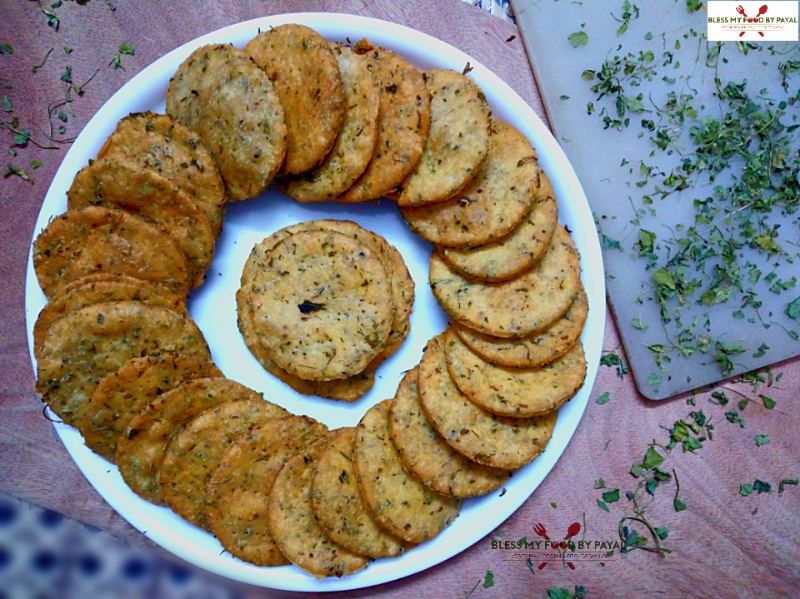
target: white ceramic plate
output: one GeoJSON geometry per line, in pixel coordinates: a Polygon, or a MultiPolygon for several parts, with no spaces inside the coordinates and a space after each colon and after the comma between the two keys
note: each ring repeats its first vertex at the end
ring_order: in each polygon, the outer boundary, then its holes
{"type": "MultiPolygon", "coordinates": [[[[426,275],[432,246],[412,234],[391,202],[351,206],[333,204],[296,204],[277,191],[269,190],[260,197],[230,205],[206,282],[190,296],[189,310],[209,341],[215,362],[227,376],[264,393],[265,397],[298,414],[310,414],[332,428],[355,425],[370,405],[393,396],[403,372],[417,364],[426,341],[445,328],[448,319],[431,294],[426,275]],[[401,251],[416,283],[416,299],[410,335],[401,349],[378,370],[376,384],[369,394],[356,403],[347,404],[300,396],[263,371],[246,348],[237,329],[234,293],[245,261],[253,245],[282,226],[317,218],[351,219],[385,237],[401,251]]],[[[116,468],[86,448],[78,431],[62,424],[54,425],[69,453],[94,487],[125,519],[151,539],[184,560],[217,574],[253,585],[295,591],[329,591],[354,589],[396,580],[431,567],[470,547],[503,523],[532,494],[564,451],[585,409],[599,363],[605,319],[605,292],[601,254],[592,215],[577,177],[557,143],[530,107],[506,84],[471,57],[434,38],[399,25],[368,18],[335,14],[300,13],[262,18],[230,26],[187,43],[150,65],[121,89],[100,109],[70,149],[46,196],[34,233],[38,234],[52,217],[66,210],[66,193],[76,172],[93,158],[120,119],[131,112],[150,110],[163,113],[168,80],[189,53],[203,44],[228,41],[241,48],[261,30],[287,22],[299,22],[314,28],[331,41],[355,41],[366,36],[371,42],[394,50],[421,69],[440,67],[461,71],[469,61],[473,68],[470,76],[482,87],[496,117],[508,121],[527,135],[537,149],[542,168],[548,173],[559,201],[561,223],[568,226],[582,255],[582,278],[589,295],[590,313],[583,337],[589,370],[583,389],[561,411],[553,438],[544,454],[515,474],[503,490],[466,502],[456,522],[434,539],[397,558],[377,560],[364,570],[348,577],[317,580],[294,566],[259,568],[229,556],[212,536],[183,521],[166,508],[152,505],[130,492],[116,468]]],[[[26,292],[27,323],[30,346],[32,326],[45,301],[29,259],[26,292]]]]}

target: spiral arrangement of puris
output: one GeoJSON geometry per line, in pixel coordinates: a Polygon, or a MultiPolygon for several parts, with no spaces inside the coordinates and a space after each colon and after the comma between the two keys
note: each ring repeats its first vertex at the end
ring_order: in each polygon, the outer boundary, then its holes
{"type": "MultiPolygon", "coordinates": [[[[555,427],[558,409],[581,388],[587,369],[580,338],[588,311],[577,250],[567,230],[559,224],[556,196],[530,142],[512,126],[494,118],[483,92],[467,74],[444,69],[421,72],[398,54],[362,40],[352,46],[329,42],[309,27],[288,23],[257,34],[242,51],[227,43],[202,46],[185,59],[169,84],[166,114],[136,113],[122,119],[97,156],[77,174],[67,195],[69,208],[41,230],[33,245],[34,268],[47,301],[33,329],[38,391],[52,412],[80,431],[91,449],[116,465],[133,491],[214,535],[231,555],[260,566],[296,565],[315,576],[344,576],[366,567],[373,558],[393,558],[434,537],[457,518],[462,500],[494,491],[544,451],[555,427]],[[432,291],[451,321],[449,328],[429,341],[417,366],[405,373],[394,396],[369,406],[357,426],[331,430],[309,414],[295,415],[225,375],[213,363],[210,347],[184,305],[190,291],[202,284],[223,225],[226,203],[257,197],[270,184],[299,201],[367,202],[384,196],[394,200],[412,231],[433,244],[429,275],[432,291]]],[[[248,348],[265,369],[300,393],[354,402],[370,389],[378,366],[401,346],[409,331],[415,286],[399,252],[380,236],[349,221],[317,220],[266,233],[245,264],[237,297],[239,327],[248,348]]]]}

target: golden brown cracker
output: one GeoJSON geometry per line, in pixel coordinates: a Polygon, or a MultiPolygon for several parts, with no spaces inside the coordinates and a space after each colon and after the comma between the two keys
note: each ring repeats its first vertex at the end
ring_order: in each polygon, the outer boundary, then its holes
{"type": "Polygon", "coordinates": [[[493,118],[489,153],[475,176],[467,187],[447,201],[420,207],[401,208],[401,213],[413,232],[432,243],[442,246],[465,248],[483,245],[501,239],[513,231],[529,212],[539,185],[539,170],[536,153],[529,140],[515,127],[493,118]]]}
{"type": "Polygon", "coordinates": [[[269,525],[276,543],[282,552],[291,562],[318,578],[330,576],[340,577],[348,575],[365,568],[369,562],[369,558],[352,552],[332,540],[320,526],[315,517],[311,498],[313,477],[315,464],[330,442],[330,437],[325,435],[288,460],[277,476],[270,491],[268,515],[269,525]]]}
{"type": "Polygon", "coordinates": [[[430,69],[424,73],[426,85],[431,95],[431,120],[429,133],[420,160],[409,176],[403,181],[397,202],[401,206],[418,206],[447,200],[465,188],[476,175],[488,153],[490,145],[491,110],[482,91],[474,81],[464,74],[448,69],[430,69]]]}
{"type": "Polygon", "coordinates": [[[268,77],[245,53],[229,44],[210,44],[196,49],[184,60],[171,80],[167,91],[166,112],[196,132],[214,159],[223,179],[229,200],[235,201],[255,197],[267,187],[282,164],[286,151],[286,131],[283,106],[268,77]]]}
{"type": "Polygon", "coordinates": [[[213,158],[205,147],[197,134],[170,115],[147,111],[131,114],[121,119],[99,153],[97,158],[112,158],[129,161],[141,169],[156,172],[165,177],[184,192],[204,212],[215,237],[220,234],[227,201],[224,184],[213,158]]]}
{"type": "Polygon", "coordinates": [[[272,83],[284,108],[284,116],[287,132],[287,148],[285,158],[280,170],[281,175],[301,174],[319,165],[328,154],[336,140],[344,119],[346,108],[344,88],[338,63],[327,41],[317,32],[305,25],[291,23],[276,26],[261,32],[246,45],[244,50],[267,75],[272,83]]]}
{"type": "Polygon", "coordinates": [[[290,415],[285,409],[264,399],[248,398],[227,401],[198,414],[168,443],[160,469],[159,480],[162,496],[173,511],[191,523],[210,532],[210,528],[205,518],[207,482],[210,476],[218,467],[223,454],[228,447],[252,427],[268,420],[290,415]]]}
{"type": "Polygon", "coordinates": [[[115,462],[117,442],[133,417],[162,394],[188,380],[206,377],[221,377],[222,373],[210,360],[210,356],[204,353],[188,354],[165,353],[157,356],[133,357],[101,379],[90,397],[78,426],[88,447],[109,461],[115,462]]]}
{"type": "Polygon", "coordinates": [[[393,313],[388,277],[382,263],[363,243],[336,232],[320,230],[298,232],[283,240],[265,255],[266,264],[255,275],[249,295],[253,324],[262,344],[269,348],[276,363],[282,368],[302,378],[314,380],[340,379],[362,372],[381,350],[390,332],[393,313]]]}
{"type": "Polygon", "coordinates": [[[92,161],[78,172],[67,194],[69,209],[79,209],[90,206],[101,206],[120,209],[140,217],[156,226],[171,238],[187,258],[192,274],[192,286],[197,287],[204,281],[205,272],[214,257],[215,238],[205,214],[182,190],[165,177],[152,170],[143,170],[128,161],[104,158],[92,161]]]}
{"type": "Polygon", "coordinates": [[[349,189],[339,196],[338,201],[346,203],[364,202],[379,198],[399,185],[418,163],[428,135],[430,124],[430,96],[421,73],[416,67],[394,52],[385,48],[373,47],[363,39],[355,48],[355,52],[365,55],[369,67],[379,86],[380,98],[378,137],[374,154],[365,171],[349,189]]]}
{"type": "Polygon", "coordinates": [[[549,363],[561,356],[579,339],[588,315],[589,307],[585,290],[581,288],[566,313],[547,328],[528,337],[514,338],[501,338],[483,334],[456,323],[451,324],[452,328],[469,348],[490,363],[511,368],[533,368],[549,363]]]}
{"type": "Polygon", "coordinates": [[[150,306],[134,301],[120,301],[90,305],[71,312],[55,322],[48,329],[46,335],[36,354],[37,370],[36,389],[51,409],[68,424],[74,425],[80,422],[91,394],[105,375],[116,370],[130,358],[172,352],[209,356],[209,350],[202,333],[191,318],[180,312],[160,306],[150,306]]]}
{"type": "Polygon", "coordinates": [[[453,334],[447,331],[429,340],[420,362],[419,383],[422,406],[431,424],[453,449],[479,463],[496,468],[514,470],[532,461],[543,452],[552,435],[558,412],[554,411],[544,416],[532,418],[507,418],[495,415],[480,408],[458,389],[451,377],[446,364],[445,343],[448,334],[453,334]]]}
{"type": "Polygon", "coordinates": [[[374,384],[374,371],[368,369],[352,377],[327,381],[309,381],[292,374],[279,367],[272,358],[269,349],[262,345],[254,328],[244,289],[239,289],[236,294],[237,306],[237,324],[246,346],[264,369],[299,393],[306,395],[317,395],[324,398],[350,402],[356,401],[371,389],[374,384]]]}
{"type": "Polygon", "coordinates": [[[422,407],[418,383],[418,368],[416,367],[406,373],[400,383],[391,405],[391,416],[389,429],[392,440],[406,469],[418,477],[426,486],[440,494],[453,497],[464,498],[482,495],[500,487],[509,479],[510,473],[505,470],[487,467],[470,460],[453,449],[431,425],[422,407]]]}
{"type": "Polygon", "coordinates": [[[187,314],[183,298],[158,285],[128,276],[105,273],[88,275],[60,288],[45,305],[37,317],[33,330],[34,349],[40,345],[50,325],[71,311],[93,304],[114,301],[134,300],[147,304],[168,307],[187,314]]]}
{"type": "Polygon", "coordinates": [[[386,532],[374,521],[361,496],[353,463],[353,443],[355,435],[355,428],[347,428],[338,432],[315,462],[311,488],[311,498],[313,510],[319,525],[334,542],[357,554],[373,558],[398,556],[404,549],[404,543],[398,538],[386,532]]]}
{"type": "Polygon", "coordinates": [[[545,365],[537,368],[508,368],[488,363],[468,348],[455,333],[450,332],[445,340],[448,371],[457,387],[474,403],[485,410],[497,415],[517,418],[527,418],[543,415],[558,409],[573,397],[582,386],[586,375],[586,363],[583,346],[579,340],[564,355],[545,365]]]}
{"type": "Polygon", "coordinates": [[[213,532],[225,549],[235,557],[259,566],[278,566],[290,563],[282,553],[272,536],[267,516],[270,491],[278,474],[287,460],[298,452],[302,451],[317,438],[327,432],[327,427],[312,418],[294,415],[270,420],[254,427],[242,436],[225,451],[216,470],[209,479],[206,491],[206,518],[213,532]]]}
{"type": "Polygon", "coordinates": [[[316,202],[334,199],[350,187],[365,170],[374,153],[378,130],[379,90],[363,56],[356,54],[350,47],[340,44],[331,44],[342,76],[346,110],[345,117],[335,143],[321,165],[299,176],[278,182],[278,186],[294,200],[302,202],[316,202]]]}
{"type": "Polygon", "coordinates": [[[225,402],[240,399],[262,400],[262,396],[255,391],[235,381],[222,377],[208,377],[189,380],[161,395],[154,401],[147,405],[129,421],[128,425],[118,441],[116,453],[116,461],[122,478],[137,495],[154,503],[165,505],[159,482],[160,470],[166,449],[171,439],[182,430],[185,425],[201,412],[225,402]]]}
{"type": "Polygon", "coordinates": [[[358,484],[365,502],[376,522],[388,532],[410,543],[418,544],[434,538],[457,517],[461,506],[461,500],[440,495],[429,489],[405,470],[389,434],[389,420],[392,400],[385,400],[370,408],[360,420],[354,442],[355,469],[358,477],[358,484]]]}
{"type": "Polygon", "coordinates": [[[512,278],[533,267],[546,250],[557,225],[558,209],[552,186],[545,174],[541,172],[541,184],[535,195],[535,201],[527,215],[519,225],[507,236],[495,242],[468,249],[441,247],[439,251],[441,256],[449,265],[468,278],[492,282],[496,282],[512,278]]]}
{"type": "Polygon", "coordinates": [[[539,262],[530,270],[513,279],[497,283],[486,283],[468,280],[452,270],[437,252],[433,252],[430,263],[429,280],[433,294],[452,320],[477,331],[498,337],[514,337],[527,336],[548,327],[566,312],[580,289],[580,257],[572,239],[563,227],[557,227],[549,247],[539,262]]]}
{"type": "Polygon", "coordinates": [[[172,239],[156,227],[141,218],[123,211],[97,206],[77,210],[69,210],[50,221],[34,240],[32,256],[36,275],[46,297],[52,297],[58,289],[88,274],[101,273],[123,274],[162,285],[185,297],[191,284],[191,273],[186,258],[172,239]]]}
{"type": "MultiPolygon", "coordinates": [[[[304,231],[321,230],[335,231],[361,241],[374,251],[384,266],[388,277],[393,303],[392,323],[389,336],[382,350],[368,366],[367,371],[373,370],[400,347],[410,331],[410,316],[412,312],[415,298],[415,284],[399,251],[378,234],[363,228],[353,221],[325,219],[317,219],[288,226],[275,232],[263,240],[252,249],[243,269],[241,280],[241,288],[246,291],[252,284],[255,275],[263,266],[266,254],[280,242],[295,233],[304,231]]],[[[244,298],[237,294],[237,301],[241,320],[240,327],[251,328],[250,317],[243,314],[244,298]]],[[[257,355],[262,364],[268,363],[257,355]]],[[[288,383],[302,393],[294,384],[288,383]]],[[[266,370],[273,371],[265,365],[266,370]]],[[[364,387],[362,382],[358,387],[364,387]]],[[[322,393],[317,394],[328,397],[322,393]]]]}

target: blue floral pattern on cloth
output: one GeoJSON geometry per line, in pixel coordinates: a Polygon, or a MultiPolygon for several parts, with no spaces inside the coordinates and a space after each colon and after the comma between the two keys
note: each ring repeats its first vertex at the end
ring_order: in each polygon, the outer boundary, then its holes
{"type": "MultiPolygon", "coordinates": [[[[241,596],[240,590],[227,581],[194,568],[128,545],[97,528],[75,521],[56,512],[38,507],[0,492],[0,599],[200,599],[235,599],[241,596]]],[[[510,0],[462,0],[507,21],[515,22],[510,0]]]]}
{"type": "Polygon", "coordinates": [[[101,530],[4,494],[0,494],[0,599],[161,599],[236,599],[241,595],[231,583],[189,566],[128,545],[101,530]]]}
{"type": "Polygon", "coordinates": [[[511,5],[510,0],[462,0],[505,20],[516,22],[511,5]]]}

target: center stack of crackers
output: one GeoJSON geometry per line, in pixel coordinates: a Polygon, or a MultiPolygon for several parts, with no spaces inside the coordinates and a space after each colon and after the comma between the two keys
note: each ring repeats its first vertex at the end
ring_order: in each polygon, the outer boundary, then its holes
{"type": "MultiPolygon", "coordinates": [[[[392,51],[361,41],[354,46],[328,42],[307,26],[287,24],[260,33],[241,50],[229,44],[204,45],[191,53],[169,83],[166,114],[136,113],[121,120],[96,157],[77,174],[67,194],[68,210],[51,221],[34,240],[33,265],[47,301],[33,328],[38,390],[52,413],[81,432],[88,447],[116,465],[132,491],[214,535],[231,555],[259,566],[294,564],[315,576],[344,576],[366,567],[372,559],[394,557],[434,537],[456,519],[463,500],[501,488],[514,471],[541,455],[551,437],[559,408],[581,388],[587,369],[580,337],[588,312],[577,251],[567,230],[559,225],[556,197],[529,141],[512,126],[493,118],[484,94],[466,72],[437,69],[422,72],[392,51]],[[214,365],[208,344],[185,306],[190,291],[203,283],[228,202],[256,197],[271,183],[299,202],[368,202],[385,196],[394,199],[411,230],[434,245],[429,273],[433,293],[450,318],[449,328],[429,341],[417,366],[405,373],[394,396],[369,407],[357,426],[332,430],[309,415],[295,415],[225,375],[214,365]]],[[[377,368],[401,346],[409,332],[415,287],[400,253],[380,236],[349,221],[316,220],[276,230],[251,249],[237,294],[238,326],[247,347],[266,370],[301,394],[354,402],[372,388],[377,368]]]]}

